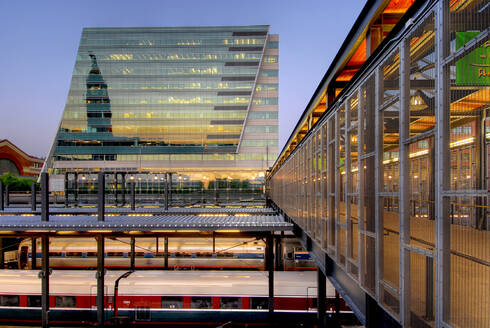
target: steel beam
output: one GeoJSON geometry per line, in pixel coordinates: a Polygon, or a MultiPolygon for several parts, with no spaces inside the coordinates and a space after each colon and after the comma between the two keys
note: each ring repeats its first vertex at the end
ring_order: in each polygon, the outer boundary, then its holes
{"type": "Polygon", "coordinates": [[[96,298],[97,310],[97,321],[98,327],[104,327],[104,320],[105,322],[104,313],[104,279],[104,235],[99,235],[96,237],[97,241],[97,271],[96,275],[97,279],[97,294],[96,298]]]}
{"type": "Polygon", "coordinates": [[[98,194],[97,192],[98,198],[98,221],[104,221],[105,217],[105,176],[104,172],[98,172],[98,194]]]}
{"type": "Polygon", "coordinates": [[[44,221],[49,221],[49,176],[47,172],[43,172],[42,174],[41,172],[41,220],[44,221]]]}
{"type": "Polygon", "coordinates": [[[42,317],[42,327],[45,328],[49,327],[49,313],[50,309],[49,304],[49,276],[50,272],[49,271],[49,239],[48,235],[44,235],[41,237],[42,243],[42,270],[40,274],[42,279],[41,284],[41,295],[42,317]]]}
{"type": "Polygon", "coordinates": [[[326,276],[320,268],[317,268],[317,310],[318,328],[322,328],[326,327],[326,305],[327,307],[326,300],[326,276]]]}
{"type": "Polygon", "coordinates": [[[31,209],[32,211],[36,211],[36,182],[32,182],[31,187],[31,209]]]}

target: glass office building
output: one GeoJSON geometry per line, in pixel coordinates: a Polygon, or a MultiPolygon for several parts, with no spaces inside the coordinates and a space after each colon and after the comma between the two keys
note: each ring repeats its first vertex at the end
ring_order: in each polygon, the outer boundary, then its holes
{"type": "Polygon", "coordinates": [[[87,28],[83,30],[67,101],[59,128],[44,168],[56,179],[72,172],[92,172],[97,171],[159,174],[167,172],[186,181],[201,181],[204,186],[215,180],[224,179],[231,181],[261,181],[267,168],[272,165],[277,155],[278,137],[278,35],[269,35],[269,25],[257,26],[109,28],[87,28]]]}

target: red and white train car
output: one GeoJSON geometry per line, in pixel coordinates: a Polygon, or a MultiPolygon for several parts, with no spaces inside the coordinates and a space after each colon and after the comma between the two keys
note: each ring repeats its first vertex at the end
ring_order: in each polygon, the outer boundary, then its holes
{"type": "MultiPolygon", "coordinates": [[[[119,281],[118,294],[114,293],[115,281],[121,276],[121,272],[110,271],[105,274],[105,317],[107,321],[112,321],[115,315],[126,317],[131,324],[167,324],[171,323],[188,324],[218,324],[228,322],[267,322],[268,308],[268,281],[267,272],[247,271],[135,271],[119,281]]],[[[53,271],[50,277],[50,324],[91,323],[96,322],[96,280],[94,271],[53,271]]],[[[37,271],[15,270],[0,270],[0,323],[39,324],[41,316],[41,283],[37,271]]],[[[307,322],[315,319],[316,311],[316,272],[274,272],[274,309],[278,314],[277,319],[286,322],[307,322]]],[[[332,312],[335,296],[335,289],[327,282],[327,308],[332,312]]],[[[346,315],[353,315],[341,300],[341,310],[346,315]]]]}

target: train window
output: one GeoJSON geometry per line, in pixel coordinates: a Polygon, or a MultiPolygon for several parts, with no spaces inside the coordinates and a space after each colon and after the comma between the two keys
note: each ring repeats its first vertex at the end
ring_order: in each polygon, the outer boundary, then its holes
{"type": "Polygon", "coordinates": [[[233,253],[229,252],[221,252],[217,253],[217,256],[220,257],[232,257],[234,256],[233,253]]]}
{"type": "Polygon", "coordinates": [[[76,297],[74,296],[55,296],[55,307],[76,307],[76,297]]]}
{"type": "Polygon", "coordinates": [[[80,252],[66,252],[65,255],[66,253],[66,257],[81,257],[82,255],[82,253],[80,252]]]}
{"type": "Polygon", "coordinates": [[[27,296],[27,306],[30,307],[41,307],[42,305],[41,296],[37,295],[30,295],[32,296],[27,296]]]}
{"type": "Polygon", "coordinates": [[[19,306],[20,304],[20,297],[17,295],[1,295],[0,298],[0,306],[19,306]]]}
{"type": "Polygon", "coordinates": [[[166,309],[170,309],[183,308],[183,297],[177,296],[162,296],[161,301],[161,307],[166,309]]]}
{"type": "Polygon", "coordinates": [[[210,297],[191,297],[191,308],[208,309],[212,308],[212,298],[210,297]]]}
{"type": "Polygon", "coordinates": [[[150,308],[148,307],[136,307],[135,316],[135,320],[138,321],[150,321],[151,319],[150,308]]]}
{"type": "Polygon", "coordinates": [[[203,257],[207,258],[212,257],[212,253],[210,252],[199,252],[195,253],[196,257],[203,257]]]}
{"type": "Polygon", "coordinates": [[[106,255],[107,253],[107,257],[123,257],[124,253],[122,252],[107,252],[106,255]]]}
{"type": "Polygon", "coordinates": [[[49,252],[51,258],[52,257],[61,257],[62,255],[62,253],[60,252],[49,252]]]}
{"type": "Polygon", "coordinates": [[[136,252],[135,255],[135,257],[144,257],[144,252],[136,252]]]}
{"type": "Polygon", "coordinates": [[[96,257],[97,255],[97,253],[95,252],[87,252],[86,255],[88,257],[96,257]]]}
{"type": "Polygon", "coordinates": [[[225,309],[238,309],[242,307],[242,299],[238,297],[221,297],[220,300],[220,308],[225,309]]]}
{"type": "Polygon", "coordinates": [[[252,297],[251,299],[250,308],[253,309],[268,309],[268,298],[266,297],[252,297]]]}

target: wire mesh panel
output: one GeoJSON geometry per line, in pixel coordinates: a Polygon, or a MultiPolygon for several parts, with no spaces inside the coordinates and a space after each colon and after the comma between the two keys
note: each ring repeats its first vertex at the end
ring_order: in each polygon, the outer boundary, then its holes
{"type": "MultiPolygon", "coordinates": [[[[322,201],[298,197],[299,203],[310,201],[326,218],[326,238],[322,238],[322,246],[327,253],[351,278],[358,279],[361,286],[386,310],[404,326],[421,327],[490,327],[490,195],[488,182],[490,175],[490,118],[488,114],[490,102],[490,45],[489,41],[490,4],[482,0],[421,1],[418,13],[412,16],[367,67],[350,82],[319,121],[323,129],[322,157],[325,167],[320,168],[318,157],[312,155],[314,172],[310,179],[315,182],[323,178],[322,201]]],[[[305,178],[307,151],[318,154],[318,134],[310,133],[289,156],[297,161],[297,172],[301,177],[292,189],[301,190],[307,182],[305,178]],[[313,148],[306,148],[313,141],[313,148]]],[[[316,223],[308,227],[312,236],[324,227],[316,223]]],[[[271,179],[277,179],[286,168],[279,165],[271,179]]],[[[303,213],[313,218],[318,218],[318,213],[303,213]]],[[[314,194],[319,190],[316,183],[312,189],[314,194]]]]}

